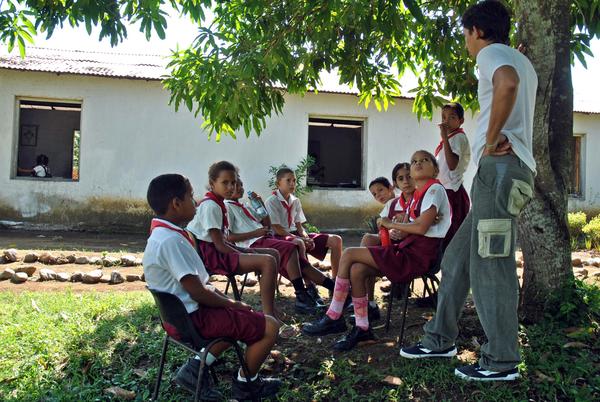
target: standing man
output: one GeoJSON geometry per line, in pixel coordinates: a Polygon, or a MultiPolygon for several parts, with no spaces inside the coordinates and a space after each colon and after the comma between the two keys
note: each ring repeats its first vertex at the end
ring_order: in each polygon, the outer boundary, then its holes
{"type": "Polygon", "coordinates": [[[478,170],[471,189],[472,209],[446,250],[442,263],[442,278],[436,314],[424,327],[425,335],[419,343],[401,350],[401,356],[409,358],[452,357],[458,352],[454,344],[459,332],[457,323],[470,288],[479,318],[488,340],[481,348],[481,357],[477,363],[455,369],[455,374],[463,379],[484,381],[499,380],[514,380],[520,376],[516,367],[519,362],[517,303],[519,287],[514,254],[515,250],[516,220],[523,207],[532,196],[535,165],[532,149],[533,116],[537,86],[537,76],[529,60],[518,51],[508,46],[511,23],[508,10],[500,1],[486,0],[470,7],[462,17],[463,29],[467,50],[476,61],[479,72],[478,97],[481,108],[472,151],[478,170]]]}

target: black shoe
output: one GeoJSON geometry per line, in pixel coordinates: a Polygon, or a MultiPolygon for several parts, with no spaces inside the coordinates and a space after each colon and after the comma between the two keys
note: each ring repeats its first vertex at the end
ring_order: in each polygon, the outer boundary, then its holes
{"type": "Polygon", "coordinates": [[[259,400],[263,398],[268,398],[275,395],[279,390],[282,384],[281,380],[276,378],[264,377],[259,375],[257,379],[249,382],[239,381],[236,373],[233,377],[232,386],[232,398],[238,401],[255,400],[259,400]]]}
{"type": "Polygon", "coordinates": [[[316,286],[312,285],[311,286],[307,286],[306,289],[307,292],[312,298],[315,302],[318,308],[324,308],[327,306],[326,304],[319,294],[318,290],[317,290],[316,286]]]}
{"type": "Polygon", "coordinates": [[[354,325],[350,332],[334,344],[333,348],[338,351],[348,351],[352,349],[360,342],[366,341],[373,340],[377,339],[371,330],[371,328],[364,330],[354,325]]]}
{"type": "Polygon", "coordinates": [[[322,336],[330,334],[341,333],[347,329],[345,321],[343,317],[337,320],[333,320],[326,315],[323,315],[323,317],[317,321],[309,323],[305,323],[302,328],[302,332],[307,335],[314,336],[322,336]]]}
{"type": "MultiPolygon", "coordinates": [[[[380,310],[378,306],[372,307],[369,303],[368,310],[368,319],[369,323],[371,323],[377,321],[381,319],[381,315],[380,310]]],[[[349,320],[351,324],[351,325],[355,325],[355,316],[354,314],[350,316],[349,320]]]]}
{"type": "MultiPolygon", "coordinates": [[[[177,373],[175,379],[175,383],[193,394],[196,392],[197,379],[200,366],[200,360],[193,358],[189,358],[187,363],[180,368],[177,373]]],[[[221,401],[225,397],[216,389],[212,378],[209,372],[209,368],[205,366],[202,375],[201,387],[199,393],[199,399],[203,401],[221,401]]]]}
{"type": "Polygon", "coordinates": [[[401,356],[406,358],[413,359],[423,358],[440,357],[452,357],[456,355],[457,351],[456,346],[452,346],[447,349],[439,351],[435,351],[425,348],[420,342],[412,346],[404,348],[401,348],[400,353],[401,356]]]}
{"type": "Polygon", "coordinates": [[[463,379],[470,381],[513,381],[520,377],[517,367],[506,371],[499,372],[486,370],[480,367],[478,363],[465,366],[461,367],[455,369],[455,375],[463,379]]]}
{"type": "Polygon", "coordinates": [[[295,295],[296,295],[295,306],[295,311],[300,314],[311,314],[315,313],[318,307],[315,301],[309,294],[306,290],[301,291],[297,291],[295,295]]]}
{"type": "Polygon", "coordinates": [[[435,302],[437,302],[436,298],[435,298],[431,296],[428,296],[423,298],[419,298],[415,300],[415,304],[417,307],[424,308],[435,308],[437,303],[435,302]]]}

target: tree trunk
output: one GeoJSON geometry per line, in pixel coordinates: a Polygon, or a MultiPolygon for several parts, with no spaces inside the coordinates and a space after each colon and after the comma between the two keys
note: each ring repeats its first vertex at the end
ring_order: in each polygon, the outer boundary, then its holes
{"type": "Polygon", "coordinates": [[[537,175],[535,179],[535,196],[522,213],[519,222],[519,237],[524,256],[525,267],[521,292],[521,314],[524,322],[538,322],[543,318],[545,302],[552,292],[568,283],[573,277],[569,234],[567,225],[568,185],[570,178],[571,147],[573,124],[573,91],[571,79],[570,50],[570,0],[516,0],[515,5],[515,16],[519,23],[519,39],[527,48],[526,54],[532,62],[538,75],[538,86],[534,121],[533,146],[534,156],[537,163],[537,175]]]}

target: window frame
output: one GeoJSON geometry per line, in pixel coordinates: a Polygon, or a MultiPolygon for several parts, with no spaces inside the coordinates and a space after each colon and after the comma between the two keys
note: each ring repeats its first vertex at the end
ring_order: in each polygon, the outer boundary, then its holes
{"type": "MultiPolygon", "coordinates": [[[[579,139],[579,183],[580,181],[579,189],[579,193],[572,193],[569,187],[569,192],[568,197],[571,199],[578,200],[580,201],[585,200],[585,194],[586,172],[585,166],[586,166],[586,133],[573,133],[573,140],[579,139]]],[[[574,174],[573,169],[574,165],[572,165],[570,170],[571,174],[569,178],[570,187],[572,186],[571,180],[574,174]]],[[[571,156],[574,164],[575,159],[575,155],[571,156]]]]}

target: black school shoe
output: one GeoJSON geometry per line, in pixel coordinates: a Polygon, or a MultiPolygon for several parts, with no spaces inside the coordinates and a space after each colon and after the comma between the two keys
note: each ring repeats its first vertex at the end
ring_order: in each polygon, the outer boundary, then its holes
{"type": "Polygon", "coordinates": [[[330,334],[341,333],[346,331],[347,327],[345,321],[343,317],[341,317],[337,320],[333,320],[325,314],[322,318],[316,321],[309,323],[305,323],[302,328],[302,332],[307,335],[312,336],[322,336],[330,334]]]}
{"type": "MultiPolygon", "coordinates": [[[[175,378],[175,382],[184,389],[193,394],[196,392],[197,379],[200,366],[200,360],[193,358],[189,358],[188,360],[178,371],[175,378]]],[[[222,401],[224,398],[222,394],[216,389],[212,378],[209,373],[209,369],[206,365],[202,373],[202,386],[199,392],[199,400],[204,401],[222,401]]]]}
{"type": "Polygon", "coordinates": [[[455,369],[455,375],[463,379],[470,381],[512,381],[517,379],[520,377],[517,367],[506,371],[498,372],[486,370],[482,368],[476,363],[455,369]]]}
{"type": "Polygon", "coordinates": [[[317,290],[316,286],[312,285],[311,286],[307,286],[306,289],[307,292],[312,298],[315,302],[318,308],[324,308],[328,306],[326,304],[319,294],[318,290],[317,290]]]}
{"type": "MultiPolygon", "coordinates": [[[[381,319],[381,315],[380,311],[379,306],[372,307],[369,304],[368,309],[368,317],[369,323],[371,323],[377,321],[381,319]]],[[[351,325],[355,325],[355,316],[354,314],[350,316],[349,320],[351,324],[351,325]]]]}
{"type": "Polygon", "coordinates": [[[376,340],[377,339],[370,328],[364,330],[355,325],[354,325],[350,332],[333,345],[333,349],[339,351],[348,351],[352,349],[360,342],[372,340],[376,340]]]}
{"type": "Polygon", "coordinates": [[[406,358],[413,359],[425,358],[440,357],[452,357],[456,355],[457,351],[456,346],[452,346],[447,349],[439,351],[435,351],[428,349],[423,346],[421,342],[419,342],[412,346],[401,348],[400,353],[401,356],[406,358]]]}
{"type": "Polygon", "coordinates": [[[302,291],[297,291],[295,294],[296,299],[295,300],[295,311],[300,314],[312,314],[316,312],[319,307],[315,301],[306,290],[302,291]]]}
{"type": "Polygon", "coordinates": [[[263,398],[268,398],[274,396],[279,390],[282,384],[281,379],[259,376],[253,381],[247,382],[238,380],[237,373],[233,375],[232,386],[232,398],[238,401],[255,400],[259,400],[263,398]]]}

